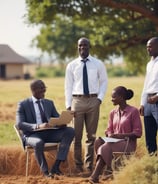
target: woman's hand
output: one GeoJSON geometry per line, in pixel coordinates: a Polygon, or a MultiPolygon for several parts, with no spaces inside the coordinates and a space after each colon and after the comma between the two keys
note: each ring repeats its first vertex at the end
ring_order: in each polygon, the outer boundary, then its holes
{"type": "Polygon", "coordinates": [[[109,137],[120,139],[136,139],[137,138],[135,134],[133,133],[126,133],[122,134],[111,134],[109,137]]]}
{"type": "Polygon", "coordinates": [[[124,138],[123,134],[111,134],[109,137],[121,139],[124,138]]]}

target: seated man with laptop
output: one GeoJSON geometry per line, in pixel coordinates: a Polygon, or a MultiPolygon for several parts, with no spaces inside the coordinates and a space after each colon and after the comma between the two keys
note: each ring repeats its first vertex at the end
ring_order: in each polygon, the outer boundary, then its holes
{"type": "MultiPolygon", "coordinates": [[[[60,116],[56,109],[54,104],[52,100],[45,99],[46,86],[42,80],[33,80],[30,85],[30,88],[32,93],[32,97],[23,100],[23,101],[19,102],[16,115],[16,123],[21,130],[23,131],[24,135],[23,140],[25,145],[29,145],[33,147],[35,153],[35,157],[41,170],[46,177],[53,177],[54,174],[61,175],[62,173],[59,168],[61,162],[66,160],[69,149],[72,141],[74,137],[74,130],[72,127],[68,127],[65,125],[71,121],[71,118],[69,122],[65,120],[61,125],[57,123],[52,127],[52,118],[60,119],[60,116]],[[44,153],[44,143],[57,143],[60,143],[59,149],[57,155],[56,160],[49,172],[48,165],[45,158],[44,153]]],[[[65,112],[68,116],[72,118],[72,112],[65,112]]]]}

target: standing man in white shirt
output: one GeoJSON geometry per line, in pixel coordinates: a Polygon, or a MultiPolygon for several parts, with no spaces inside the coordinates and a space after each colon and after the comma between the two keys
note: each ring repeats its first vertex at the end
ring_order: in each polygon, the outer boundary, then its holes
{"type": "Polygon", "coordinates": [[[145,136],[147,149],[150,155],[156,155],[157,147],[157,141],[156,141],[158,126],[158,37],[152,37],[147,43],[147,50],[150,56],[151,56],[151,60],[148,63],[146,69],[146,76],[144,84],[144,86],[141,98],[141,101],[140,114],[145,117],[144,118],[145,136]]]}
{"type": "Polygon", "coordinates": [[[96,137],[96,133],[98,125],[100,105],[103,99],[107,89],[107,74],[105,66],[103,62],[93,57],[89,53],[90,45],[90,41],[86,38],[83,37],[78,40],[78,47],[79,57],[74,60],[68,64],[66,69],[65,84],[65,88],[66,108],[75,112],[74,125],[75,130],[74,151],[74,155],[76,167],[76,172],[81,173],[84,171],[82,153],[82,143],[83,129],[85,124],[86,134],[86,140],[85,159],[84,159],[87,176],[91,174],[93,168],[94,148],[94,142],[96,137]],[[87,87],[84,87],[84,81],[86,78],[88,82],[87,87]],[[86,71],[82,68],[86,67],[86,71]]]}

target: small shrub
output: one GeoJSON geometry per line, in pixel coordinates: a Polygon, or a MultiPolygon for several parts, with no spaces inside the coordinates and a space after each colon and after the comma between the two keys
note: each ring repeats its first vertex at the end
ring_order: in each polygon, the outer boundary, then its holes
{"type": "Polygon", "coordinates": [[[128,161],[126,166],[116,175],[115,180],[111,183],[114,184],[120,184],[118,183],[125,184],[157,184],[158,182],[158,160],[156,156],[151,157],[147,155],[144,155],[141,159],[139,158],[134,157],[132,158],[128,161]]]}

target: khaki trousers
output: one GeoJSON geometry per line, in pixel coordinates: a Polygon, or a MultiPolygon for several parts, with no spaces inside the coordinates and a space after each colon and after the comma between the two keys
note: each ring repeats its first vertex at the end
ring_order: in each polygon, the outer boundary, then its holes
{"type": "Polygon", "coordinates": [[[82,139],[84,127],[85,125],[86,135],[86,143],[85,141],[86,146],[85,153],[85,157],[84,162],[85,160],[85,165],[86,169],[91,170],[93,169],[94,149],[94,142],[96,138],[96,133],[98,125],[99,113],[100,105],[100,101],[96,98],[98,97],[73,97],[72,104],[72,110],[75,111],[74,126],[75,131],[74,148],[74,156],[76,167],[81,167],[83,166],[82,149],[82,139]]]}

